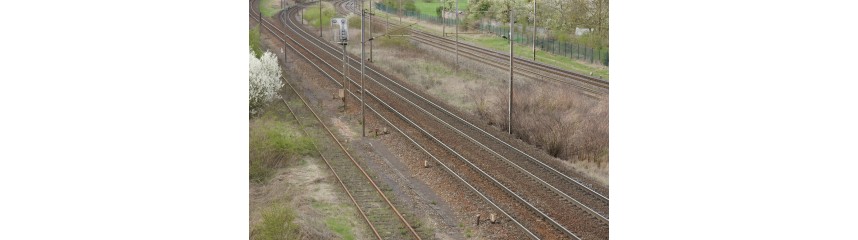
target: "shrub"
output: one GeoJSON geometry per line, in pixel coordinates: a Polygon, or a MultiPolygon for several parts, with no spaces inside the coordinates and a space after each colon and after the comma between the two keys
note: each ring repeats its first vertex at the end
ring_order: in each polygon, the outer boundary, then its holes
{"type": "MultiPolygon", "coordinates": [[[[602,100],[593,100],[578,94],[568,94],[569,89],[542,87],[529,84],[516,84],[516,97],[514,101],[513,124],[513,135],[544,150],[548,154],[561,159],[570,160],[590,161],[602,164],[607,162],[608,134],[608,107],[607,96],[602,100]]],[[[486,97],[475,99],[477,107],[475,112],[491,125],[497,126],[503,130],[508,129],[507,122],[507,89],[497,87],[494,91],[490,91],[486,97]]]]}
{"type": "Polygon", "coordinates": [[[277,93],[282,86],[281,78],[281,70],[276,56],[272,53],[266,51],[260,58],[256,58],[253,52],[249,52],[249,59],[250,63],[249,72],[249,106],[251,116],[257,114],[264,105],[278,97],[277,93]]]}

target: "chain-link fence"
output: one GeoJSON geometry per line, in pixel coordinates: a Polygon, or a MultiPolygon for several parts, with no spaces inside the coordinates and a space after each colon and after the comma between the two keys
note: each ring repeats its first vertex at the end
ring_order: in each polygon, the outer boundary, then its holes
{"type": "MultiPolygon", "coordinates": [[[[532,34],[515,34],[514,39],[516,43],[528,46],[531,46],[535,40],[536,46],[539,50],[549,52],[561,56],[582,60],[594,64],[600,64],[608,67],[608,51],[604,49],[594,49],[580,44],[558,41],[554,39],[538,36],[534,39],[532,34]]],[[[485,32],[489,32],[497,36],[506,36],[509,32],[509,26],[495,26],[488,24],[477,23],[477,28],[485,32]]],[[[522,28],[517,26],[516,31],[520,32],[522,28]]]]}
{"type": "MultiPolygon", "coordinates": [[[[608,50],[591,48],[580,44],[561,41],[551,38],[537,36],[534,40],[531,31],[530,34],[515,34],[514,41],[519,44],[530,47],[535,40],[537,48],[541,51],[549,52],[555,55],[581,60],[593,64],[600,64],[604,66],[609,66],[608,50]]],[[[415,18],[436,24],[443,24],[454,27],[456,23],[456,19],[443,19],[438,16],[432,15],[426,15],[418,12],[403,10],[404,16],[415,18]]],[[[496,26],[491,24],[477,23],[476,29],[499,36],[506,36],[509,32],[509,27],[501,25],[496,26]]],[[[382,11],[393,14],[398,14],[399,10],[381,3],[376,3],[376,8],[382,11]]],[[[516,26],[516,31],[520,33],[522,28],[521,26],[516,26]]]]}

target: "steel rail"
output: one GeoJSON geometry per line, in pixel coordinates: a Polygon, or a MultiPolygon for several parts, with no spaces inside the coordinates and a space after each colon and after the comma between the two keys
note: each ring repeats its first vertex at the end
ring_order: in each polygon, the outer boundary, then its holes
{"type": "MultiPolygon", "coordinates": [[[[543,75],[531,70],[524,66],[516,65],[513,67],[517,74],[533,80],[554,83],[558,83],[570,86],[579,90],[596,95],[586,95],[595,97],[603,93],[603,91],[594,89],[586,86],[582,86],[579,82],[571,82],[543,75]]],[[[484,54],[467,48],[461,48],[459,54],[471,60],[491,66],[499,69],[508,68],[505,64],[495,61],[481,59],[479,55],[484,54]]],[[[437,43],[418,34],[413,34],[412,38],[425,45],[443,50],[449,53],[453,51],[452,48],[442,44],[437,43]]]]}
{"type": "MultiPolygon", "coordinates": [[[[415,126],[422,130],[426,134],[431,138],[443,146],[449,151],[467,163],[473,168],[474,168],[483,175],[493,181],[503,189],[509,193],[517,198],[522,202],[529,206],[533,210],[540,214],[543,218],[547,219],[551,223],[568,235],[578,238],[576,235],[557,222],[552,218],[537,208],[527,201],[522,198],[517,194],[512,191],[507,187],[486,173],[481,169],[474,164],[469,160],[468,160],[462,156],[457,152],[444,143],[439,140],[418,126],[415,126]]],[[[435,119],[439,119],[433,115],[415,104],[406,98],[400,95],[386,86],[380,82],[371,77],[368,77],[369,79],[388,90],[395,94],[399,97],[405,100],[409,103],[427,113],[431,116],[435,117],[435,119]]],[[[311,40],[299,33],[298,35],[317,47],[323,48],[314,42],[318,40],[314,38],[311,40]]],[[[596,216],[602,216],[592,210],[588,208],[582,204],[583,207],[590,210],[591,212],[596,214],[596,216]]],[[[338,56],[327,50],[325,51],[333,57],[338,56]]],[[[297,26],[290,17],[289,22],[297,26]]],[[[386,78],[386,76],[376,72],[377,75],[381,76],[386,78]]],[[[308,33],[300,28],[298,28],[306,34],[308,33]]],[[[379,99],[379,101],[386,105],[383,101],[379,99]]],[[[336,52],[338,50],[330,50],[336,52]]],[[[542,182],[544,184],[548,184],[543,181],[542,182]]],[[[576,202],[578,200],[571,199],[576,202]]],[[[336,68],[335,71],[339,71],[336,68]]],[[[388,78],[389,81],[393,81],[391,80],[388,78]]],[[[466,137],[467,135],[462,134],[466,137]]],[[[304,49],[308,51],[308,49],[304,49]]]]}
{"type": "MultiPolygon", "coordinates": [[[[324,155],[315,143],[314,141],[311,141],[313,148],[317,151],[324,161],[335,177],[337,181],[346,193],[351,201],[355,206],[363,219],[370,227],[374,235],[380,240],[382,239],[376,228],[366,215],[360,205],[351,193],[349,189],[342,180],[337,172],[330,163],[328,159],[324,155]]],[[[305,134],[303,135],[309,136],[300,120],[297,117],[295,113],[281,94],[281,99],[288,109],[293,117],[301,128],[301,131],[305,134]]],[[[284,78],[281,77],[282,81],[287,83],[290,88],[297,94],[298,94],[297,90],[284,78]]],[[[305,103],[302,98],[302,101],[307,108],[310,109],[310,106],[305,103]]],[[[330,135],[331,137],[336,139],[335,135],[330,135]]],[[[324,124],[320,120],[319,122],[324,126],[324,124]]]]}
{"type": "MultiPolygon", "coordinates": [[[[430,100],[425,98],[397,82],[390,79],[369,66],[366,66],[366,69],[392,83],[436,108],[441,111],[467,125],[479,131],[498,142],[517,152],[546,169],[579,186],[585,189],[589,192],[595,195],[606,202],[610,200],[605,196],[582,183],[572,178],[539,160],[534,157],[515,147],[498,138],[479,127],[453,113],[430,100]]],[[[323,46],[333,52],[341,54],[341,50],[331,46],[326,42],[324,42],[323,46]]],[[[305,37],[306,40],[320,48],[323,48],[305,37]]],[[[350,55],[349,58],[355,61],[359,61],[350,55]]],[[[297,29],[306,33],[305,29],[298,28],[297,29]]],[[[331,56],[337,56],[332,53],[328,52],[331,56]]],[[[356,69],[355,67],[350,65],[351,68],[356,69]]],[[[286,34],[281,29],[280,32],[286,34]]]]}
{"type": "Polygon", "coordinates": [[[532,179],[552,191],[591,214],[598,219],[606,223],[609,222],[608,218],[560,190],[551,184],[536,176],[532,173],[524,168],[476,140],[471,137],[423,108],[386,86],[376,81],[377,84],[386,89],[416,108],[431,117],[435,120],[484,149],[503,160],[508,164],[512,166],[532,179]]]}
{"type": "MultiPolygon", "coordinates": [[[[372,107],[368,105],[366,107],[383,120],[390,126],[395,129],[408,139],[425,153],[427,154],[443,167],[446,171],[464,183],[469,188],[480,196],[500,212],[511,220],[518,226],[524,230],[531,238],[540,239],[539,237],[534,234],[508,213],[497,205],[497,204],[457,174],[450,168],[404,132],[399,128],[388,120],[372,107]]],[[[285,41],[288,47],[297,53],[310,63],[330,80],[336,84],[342,86],[335,78],[331,76],[309,58],[301,53],[293,46],[278,36],[278,38],[285,41]]],[[[386,106],[390,110],[406,121],[419,128],[414,122],[406,117],[401,113],[397,111],[385,103],[372,93],[367,91],[368,95],[372,98],[386,106]]],[[[335,72],[339,72],[338,70],[305,48],[306,50],[331,68],[335,72]]],[[[350,91],[348,92],[353,98],[360,99],[354,92],[350,91]]],[[[285,36],[289,37],[297,45],[303,48],[299,43],[287,35],[285,36]]],[[[355,84],[357,83],[349,78],[349,80],[355,84]]]]}
{"type": "MultiPolygon", "coordinates": [[[[586,76],[582,74],[573,72],[555,67],[547,64],[536,62],[526,59],[516,57],[515,59],[517,64],[525,65],[540,70],[550,72],[555,75],[569,78],[602,88],[607,89],[609,84],[607,81],[586,76]]],[[[506,59],[508,62],[509,56],[507,54],[461,42],[460,45],[482,53],[495,56],[500,60],[506,59]]],[[[415,29],[411,29],[419,34],[423,35],[449,43],[450,43],[455,41],[415,29]]]]}
{"type": "MultiPolygon", "coordinates": [[[[595,194],[603,200],[608,201],[608,197],[607,197],[578,181],[568,176],[552,167],[545,164],[543,162],[513,146],[512,146],[489,133],[452,113],[432,102],[418,95],[422,99],[426,101],[445,112],[454,117],[489,136],[499,142],[518,152],[547,169],[560,175],[564,178],[575,183],[580,186],[595,194]]],[[[366,67],[371,71],[377,74],[379,73],[370,67],[366,67]]],[[[400,85],[394,81],[387,79],[397,85],[400,85]]],[[[331,47],[326,45],[326,47],[331,48],[331,47]]],[[[339,51],[336,48],[335,51],[339,51]]],[[[412,92],[412,94],[416,94],[412,92]]],[[[410,90],[407,91],[411,92],[410,90]]]]}
{"type": "MultiPolygon", "coordinates": [[[[597,94],[602,94],[602,90],[607,91],[608,86],[608,82],[604,80],[594,78],[578,73],[558,68],[547,64],[536,62],[521,58],[515,58],[516,62],[521,65],[551,73],[561,78],[568,78],[583,83],[597,87],[601,91],[588,90],[597,94]]],[[[495,57],[495,62],[502,63],[508,61],[509,57],[507,54],[498,52],[469,44],[460,42],[460,45],[475,52],[489,55],[495,57]]],[[[432,39],[452,43],[452,40],[422,31],[415,29],[410,30],[417,35],[423,35],[432,39]]],[[[540,77],[529,77],[536,80],[544,80],[542,78],[549,78],[553,81],[571,84],[572,82],[566,81],[541,74],[537,72],[526,70],[540,77]]],[[[422,43],[437,43],[431,40],[419,39],[422,43]]],[[[482,58],[471,58],[475,60],[482,62],[482,58]]],[[[441,48],[451,53],[452,50],[441,48]]],[[[348,12],[349,9],[340,9],[348,12]]],[[[399,25],[396,22],[391,25],[399,25]]]]}
{"type": "MultiPolygon", "coordinates": [[[[371,97],[376,99],[377,101],[386,106],[391,110],[396,113],[402,118],[406,119],[408,121],[413,125],[435,140],[437,143],[441,144],[446,147],[455,154],[461,156],[456,152],[451,149],[442,142],[417,125],[411,120],[406,117],[388,105],[379,98],[370,92],[368,90],[367,93],[371,95],[371,97]]],[[[554,221],[543,212],[537,208],[536,208],[531,204],[513,192],[506,187],[495,180],[495,184],[500,186],[501,188],[519,199],[519,201],[523,202],[531,208],[531,210],[541,215],[542,218],[547,219],[554,221]]],[[[313,53],[310,54],[312,54],[316,57],[318,58],[335,72],[339,72],[339,70],[338,70],[328,63],[326,62],[317,55],[313,53]]],[[[485,176],[490,178],[492,177],[485,173],[485,172],[478,168],[477,169],[478,171],[485,176]]],[[[564,227],[555,222],[553,224],[557,227],[562,230],[565,230],[565,227],[564,227]]],[[[578,237],[573,234],[567,230],[566,229],[566,234],[568,234],[573,237],[578,238],[578,237]]],[[[519,226],[523,228],[528,232],[531,232],[525,228],[516,220],[516,221],[519,226]]],[[[340,85],[340,84],[336,82],[337,81],[328,75],[330,79],[336,83],[336,84],[340,85]]],[[[301,47],[305,49],[303,50],[310,52],[309,49],[307,49],[299,44],[297,44],[301,47]]],[[[306,40],[307,40],[306,37],[302,36],[299,33],[299,37],[300,36],[306,40]]],[[[466,159],[462,159],[469,163],[471,162],[466,159]]],[[[311,41],[309,42],[314,45],[319,46],[317,45],[311,41]]],[[[350,81],[354,82],[354,84],[358,84],[352,80],[349,78],[350,81]]],[[[473,167],[477,167],[476,166],[471,163],[472,168],[473,167]]],[[[510,219],[511,219],[515,220],[515,219],[510,216],[509,215],[510,219]]],[[[286,36],[290,38],[292,37],[287,34],[286,36]]],[[[497,209],[503,212],[506,212],[501,209],[497,209]]],[[[335,54],[330,56],[335,57],[335,54]]],[[[372,80],[378,83],[377,80],[372,80]]],[[[349,93],[353,95],[355,94],[351,93],[349,93]]],[[[495,205],[494,203],[491,204],[495,205]]]]}
{"type": "MultiPolygon", "coordinates": [[[[335,141],[342,151],[346,153],[346,154],[352,162],[360,171],[366,178],[377,192],[385,201],[391,208],[395,214],[399,219],[406,227],[416,239],[422,239],[414,230],[414,229],[402,215],[365,171],[357,162],[345,148],[340,141],[333,136],[333,134],[327,126],[322,123],[322,125],[329,134],[333,137],[335,141]]],[[[316,113],[310,107],[310,110],[313,114],[320,122],[322,121],[316,113]]],[[[371,228],[372,228],[376,235],[378,235],[377,231],[375,231],[375,227],[370,223],[371,228]]],[[[281,38],[275,34],[272,34],[285,43],[285,39],[281,38]]],[[[262,23],[259,24],[266,28],[273,33],[273,31],[262,23]]],[[[307,104],[305,100],[298,94],[297,96],[306,104],[307,104]]],[[[253,9],[251,6],[251,16],[253,16],[253,9]]],[[[269,23],[269,25],[274,26],[273,24],[269,23]]],[[[268,22],[263,19],[263,22],[268,22]]],[[[254,3],[254,0],[250,1],[254,3]]],[[[293,50],[298,51],[293,48],[293,50]]]]}

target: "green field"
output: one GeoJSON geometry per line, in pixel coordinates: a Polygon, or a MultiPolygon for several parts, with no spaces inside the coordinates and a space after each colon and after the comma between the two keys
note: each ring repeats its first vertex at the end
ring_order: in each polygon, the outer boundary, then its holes
{"type": "Polygon", "coordinates": [[[336,15],[332,4],[323,1],[322,6],[322,14],[321,23],[319,20],[319,5],[313,5],[306,8],[303,12],[303,18],[312,26],[316,27],[316,28],[320,27],[320,23],[326,24],[325,28],[327,28],[330,23],[330,19],[336,15]]]}
{"type": "Polygon", "coordinates": [[[264,0],[260,1],[260,10],[265,17],[271,17],[275,14],[281,10],[276,5],[274,1],[275,0],[264,0]]]}
{"type": "MultiPolygon", "coordinates": [[[[415,0],[415,5],[418,11],[419,12],[426,15],[432,16],[436,16],[436,9],[440,4],[440,2],[436,0],[437,1],[428,2],[428,3],[421,0],[415,0]]],[[[459,3],[459,10],[462,11],[467,11],[468,5],[468,1],[466,0],[460,0],[459,3]]]]}

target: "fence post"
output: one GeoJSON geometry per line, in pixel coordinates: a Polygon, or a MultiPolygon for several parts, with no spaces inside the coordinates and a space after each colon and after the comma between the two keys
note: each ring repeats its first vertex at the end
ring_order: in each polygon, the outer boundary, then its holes
{"type": "Polygon", "coordinates": [[[606,66],[610,66],[608,65],[609,57],[609,52],[606,51],[604,62],[605,67],[606,66]]]}
{"type": "Polygon", "coordinates": [[[568,42],[564,42],[564,47],[563,56],[566,56],[568,53],[568,42]]]}
{"type": "Polygon", "coordinates": [[[590,48],[590,64],[593,64],[593,50],[594,49],[590,48]]]}

